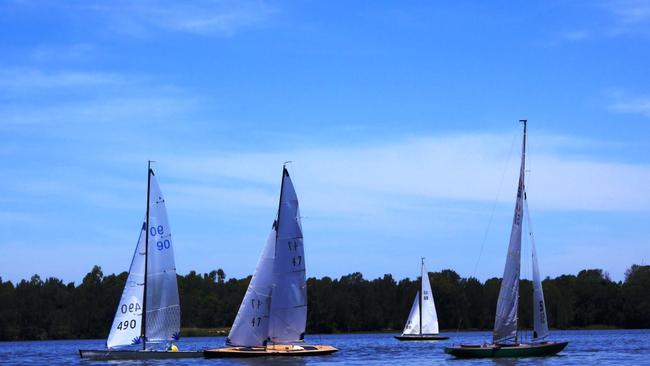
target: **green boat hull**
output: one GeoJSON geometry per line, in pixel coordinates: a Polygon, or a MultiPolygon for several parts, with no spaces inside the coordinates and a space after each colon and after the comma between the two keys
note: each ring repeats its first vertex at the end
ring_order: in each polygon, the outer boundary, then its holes
{"type": "Polygon", "coordinates": [[[547,343],[535,344],[509,345],[468,346],[464,345],[451,347],[445,347],[445,353],[452,355],[458,358],[508,358],[531,357],[541,357],[554,355],[561,351],[567,346],[568,342],[545,342],[547,343]]]}

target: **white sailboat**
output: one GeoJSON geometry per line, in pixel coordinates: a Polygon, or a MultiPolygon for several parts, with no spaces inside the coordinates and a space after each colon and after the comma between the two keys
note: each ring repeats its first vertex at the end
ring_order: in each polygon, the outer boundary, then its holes
{"type": "Polygon", "coordinates": [[[446,347],[444,351],[457,357],[471,358],[498,357],[515,357],[546,356],[556,354],[566,347],[569,342],[551,342],[543,340],[549,335],[546,315],[546,311],[534,240],[533,240],[528,211],[525,184],[526,136],[527,120],[520,120],[523,125],[523,137],[521,161],[517,194],[514,215],[505,267],[497,304],[492,344],[480,345],[464,345],[453,347],[446,347]],[[533,284],[533,306],[534,328],[532,341],[526,344],[520,342],[518,335],[518,309],[521,256],[522,228],[524,212],[528,219],[532,250],[533,284]]]}
{"type": "Polygon", "coordinates": [[[421,340],[442,340],[450,338],[448,337],[439,335],[439,330],[437,314],[433,295],[431,289],[430,283],[424,261],[425,258],[421,258],[421,289],[417,293],[403,331],[401,335],[394,337],[400,341],[421,340]]]}
{"type": "Polygon", "coordinates": [[[179,352],[173,343],[179,339],[180,329],[180,308],[172,241],[172,237],[163,196],[149,161],[146,216],[141,229],[135,252],[132,259],[128,277],[114,318],[106,344],[107,350],[79,350],[80,357],[96,359],[137,359],[202,357],[202,352],[179,352]],[[169,346],[170,350],[155,350],[161,344],[169,346]]]}
{"type": "Polygon", "coordinates": [[[228,336],[226,343],[229,347],[203,351],[206,357],[300,356],[329,354],[338,351],[334,347],[323,345],[295,345],[304,340],[307,315],[306,277],[303,239],[298,200],[295,190],[287,169],[284,165],[283,170],[278,211],[255,271],[228,336]]]}

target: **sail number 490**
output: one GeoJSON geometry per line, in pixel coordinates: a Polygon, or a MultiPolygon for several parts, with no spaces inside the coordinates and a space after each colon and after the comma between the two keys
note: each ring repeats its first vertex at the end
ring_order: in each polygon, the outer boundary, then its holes
{"type": "Polygon", "coordinates": [[[128,320],[122,321],[118,323],[117,328],[118,330],[122,330],[135,329],[137,325],[137,323],[135,319],[131,319],[133,320],[128,320]]]}
{"type": "Polygon", "coordinates": [[[131,303],[129,304],[123,304],[120,306],[120,310],[122,314],[126,314],[127,312],[131,313],[135,311],[136,312],[142,309],[139,303],[131,303]]]}

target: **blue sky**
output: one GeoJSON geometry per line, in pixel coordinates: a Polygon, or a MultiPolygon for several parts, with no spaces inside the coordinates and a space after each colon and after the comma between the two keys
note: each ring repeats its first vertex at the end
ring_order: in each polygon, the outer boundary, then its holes
{"type": "Polygon", "coordinates": [[[97,263],[109,274],[127,269],[144,214],[147,160],[151,158],[167,202],[179,273],[223,268],[228,276],[243,277],[252,272],[276,211],[282,162],[292,160],[291,171],[301,204],[309,276],[338,276],[359,270],[369,278],[391,273],[398,278],[417,276],[420,256],[427,257],[430,271],[452,268],[464,276],[501,277],[512,216],[521,132],[517,119],[529,118],[529,197],[542,274],[554,276],[587,268],[603,268],[619,281],[630,264],[650,262],[650,71],[650,5],[647,1],[567,2],[562,1],[433,3],[429,2],[328,1],[324,2],[202,1],[194,2],[150,1],[4,1],[0,3],[0,210],[0,277],[16,281],[36,273],[76,282],[97,263]]]}

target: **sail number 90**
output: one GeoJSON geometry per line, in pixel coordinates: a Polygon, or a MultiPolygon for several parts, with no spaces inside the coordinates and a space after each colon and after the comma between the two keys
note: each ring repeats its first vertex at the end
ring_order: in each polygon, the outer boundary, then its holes
{"type": "Polygon", "coordinates": [[[169,240],[165,239],[167,240],[161,241],[157,241],[156,245],[158,250],[169,249],[171,244],[169,240]]]}
{"type": "Polygon", "coordinates": [[[150,227],[149,232],[150,236],[162,235],[164,233],[164,229],[162,225],[158,225],[157,227],[150,227]]]}
{"type": "Polygon", "coordinates": [[[118,323],[117,328],[118,330],[122,330],[135,329],[137,325],[137,323],[135,319],[131,319],[133,320],[126,320],[118,323]]]}

